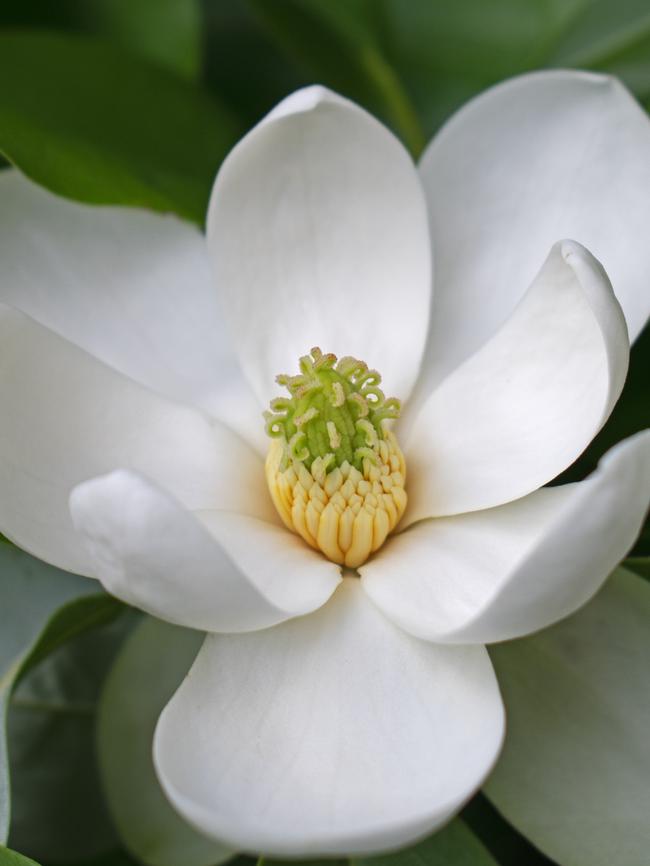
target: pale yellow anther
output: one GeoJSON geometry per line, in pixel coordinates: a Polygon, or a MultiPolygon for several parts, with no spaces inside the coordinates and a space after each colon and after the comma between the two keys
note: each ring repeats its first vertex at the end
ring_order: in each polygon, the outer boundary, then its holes
{"type": "Polygon", "coordinates": [[[296,427],[301,428],[310,421],[316,418],[319,414],[318,410],[311,406],[308,410],[301,415],[294,418],[294,423],[296,427]]]}
{"type": "Polygon", "coordinates": [[[332,561],[353,568],[361,566],[373,552],[379,549],[400,520],[406,507],[407,497],[404,487],[405,468],[403,455],[392,432],[386,431],[381,444],[387,447],[377,449],[379,462],[374,464],[364,459],[362,472],[346,462],[327,473],[323,468],[326,458],[313,460],[311,472],[302,463],[292,464],[282,471],[283,442],[272,440],[266,463],[266,479],[275,505],[286,526],[301,536],[309,545],[319,550],[332,561]],[[393,466],[399,467],[400,471],[394,471],[393,466]]]}
{"type": "Polygon", "coordinates": [[[345,401],[345,394],[343,390],[342,385],[338,382],[332,382],[332,391],[333,393],[331,401],[334,408],[339,408],[344,405],[345,401]]]}
{"type": "Polygon", "coordinates": [[[330,446],[333,451],[341,447],[341,437],[333,421],[327,421],[326,426],[327,432],[330,446]]]}

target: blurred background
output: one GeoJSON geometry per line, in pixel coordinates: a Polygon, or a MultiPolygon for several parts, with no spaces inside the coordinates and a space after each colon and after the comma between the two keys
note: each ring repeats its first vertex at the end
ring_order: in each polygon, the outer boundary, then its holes
{"type": "Polygon", "coordinates": [[[644,0],[457,0],[453,3],[437,0],[182,0],[4,0],[0,5],[0,26],[4,29],[22,28],[94,36],[124,52],[166,68],[171,73],[212,93],[242,126],[249,126],[289,90],[317,80],[355,99],[387,121],[416,154],[451,111],[474,94],[502,78],[540,67],[578,67],[610,72],[621,77],[643,103],[650,100],[650,5],[644,0]]]}
{"type": "MultiPolygon", "coordinates": [[[[240,136],[280,99],[302,85],[319,82],[355,100],[389,124],[415,157],[458,105],[495,82],[532,69],[571,66],[619,75],[646,109],[650,108],[650,0],[233,0],[0,0],[0,155],[54,192],[87,202],[125,204],[173,211],[201,226],[213,178],[223,157],[240,136]]],[[[94,766],[92,716],[103,677],[129,624],[123,619],[72,644],[24,688],[41,695],[53,688],[70,692],[80,712],[33,723],[34,716],[15,708],[9,721],[16,804],[10,844],[48,864],[70,866],[125,866],[134,862],[122,848],[108,820],[94,766]]],[[[583,478],[612,444],[648,425],[647,371],[650,367],[650,335],[647,331],[634,348],[628,384],[612,418],[587,452],[562,477],[561,481],[583,478]]],[[[501,866],[540,866],[552,864],[502,819],[481,794],[462,813],[467,825],[501,866]]],[[[650,554],[648,529],[633,552],[638,556],[650,554]]],[[[254,859],[238,858],[237,864],[255,864],[254,859]]],[[[444,858],[426,862],[443,866],[444,858]]]]}

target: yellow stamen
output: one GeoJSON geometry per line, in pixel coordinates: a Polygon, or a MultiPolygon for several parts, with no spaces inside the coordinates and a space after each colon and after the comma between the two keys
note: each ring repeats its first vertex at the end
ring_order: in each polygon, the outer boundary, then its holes
{"type": "Polygon", "coordinates": [[[349,356],[340,359],[315,348],[299,360],[300,376],[280,375],[276,381],[289,389],[290,397],[273,399],[265,415],[267,432],[272,440],[266,463],[266,477],[273,501],[286,526],[334,562],[353,568],[359,567],[380,547],[402,517],[406,506],[404,458],[394,434],[385,424],[399,415],[400,403],[396,398],[386,398],[379,387],[381,376],[363,362],[349,356]]]}
{"type": "Polygon", "coordinates": [[[383,543],[402,517],[407,502],[404,458],[393,433],[387,430],[384,435],[377,465],[364,458],[361,472],[346,461],[326,475],[321,464],[315,459],[311,471],[297,461],[281,471],[284,449],[281,440],[272,440],[265,467],[268,486],[275,506],[286,526],[333,562],[353,568],[361,566],[383,543]]]}

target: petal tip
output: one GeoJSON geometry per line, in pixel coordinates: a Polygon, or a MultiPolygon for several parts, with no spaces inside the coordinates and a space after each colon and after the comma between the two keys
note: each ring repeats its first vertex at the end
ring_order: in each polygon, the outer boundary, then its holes
{"type": "Polygon", "coordinates": [[[322,85],[314,84],[300,89],[290,94],[272,109],[267,116],[267,120],[277,119],[295,114],[301,114],[313,111],[326,102],[341,101],[342,97],[322,85]]]}

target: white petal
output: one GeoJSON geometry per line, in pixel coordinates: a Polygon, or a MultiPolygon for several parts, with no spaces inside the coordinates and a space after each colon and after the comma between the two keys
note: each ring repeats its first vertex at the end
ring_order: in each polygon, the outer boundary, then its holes
{"type": "Polygon", "coordinates": [[[503,756],[487,785],[487,795],[511,823],[555,862],[577,866],[646,866],[649,852],[650,777],[648,663],[650,656],[650,585],[628,572],[619,569],[591,603],[569,620],[528,639],[491,648],[508,711],[508,731],[503,756]]]}
{"type": "Polygon", "coordinates": [[[153,735],[158,716],[188,671],[204,639],[200,632],[179,628],[147,617],[125,642],[106,680],[98,710],[97,732],[98,754],[104,789],[113,819],[124,844],[134,856],[150,866],[213,866],[232,856],[232,852],[224,846],[197,833],[171,808],[161,789],[155,773],[152,758],[153,735]]]}
{"type": "Polygon", "coordinates": [[[0,432],[0,531],[30,552],[69,571],[92,574],[91,565],[69,518],[68,497],[73,487],[85,479],[121,467],[137,469],[168,488],[189,508],[225,508],[262,516],[273,514],[264,486],[262,462],[242,440],[219,422],[210,420],[196,410],[172,403],[115,371],[21,313],[0,305],[0,405],[3,417],[0,432]]]}
{"type": "Polygon", "coordinates": [[[644,431],[616,446],[602,460],[597,470],[584,482],[542,489],[523,499],[495,509],[452,517],[424,521],[393,539],[376,558],[361,568],[363,586],[380,609],[401,627],[424,639],[456,643],[484,643],[508,639],[540,629],[575,611],[593,595],[633,543],[642,526],[650,499],[650,431],[644,431]]]}
{"type": "Polygon", "coordinates": [[[355,577],[344,580],[331,601],[315,614],[248,636],[208,636],[191,672],[160,718],[154,742],[154,760],[164,789],[180,813],[205,832],[248,850],[283,856],[366,853],[401,846],[441,825],[473,792],[487,774],[499,750],[503,731],[503,711],[496,682],[483,647],[439,647],[416,640],[390,624],[366,598],[355,577]]]}
{"type": "Polygon", "coordinates": [[[508,317],[534,277],[544,252],[559,238],[572,237],[590,249],[606,269],[626,316],[631,339],[635,338],[650,313],[647,273],[650,269],[650,246],[647,242],[647,227],[650,222],[650,121],[619,81],[590,73],[553,70],[521,76],[491,89],[460,110],[435,138],[422,158],[421,174],[427,195],[435,253],[435,301],[426,365],[425,391],[480,347],[508,317]]]}
{"type": "Polygon", "coordinates": [[[210,272],[205,239],[198,229],[170,215],[165,216],[132,208],[86,206],[58,197],[28,181],[16,170],[0,172],[0,300],[18,309],[120,371],[164,395],[201,406],[223,418],[230,415],[226,398],[234,382],[243,391],[244,382],[224,324],[210,272]]]}
{"type": "Polygon", "coordinates": [[[430,254],[425,203],[417,173],[405,149],[387,129],[356,105],[320,87],[311,87],[291,95],[244,138],[223,163],[213,190],[208,217],[208,242],[217,282],[243,368],[262,403],[276,395],[275,374],[298,372],[297,361],[313,346],[342,355],[353,355],[380,369],[389,392],[405,399],[415,380],[424,345],[430,296],[430,254]]]}
{"type": "Polygon", "coordinates": [[[180,503],[142,477],[127,471],[119,471],[83,483],[73,490],[69,503],[75,527],[85,538],[93,560],[95,572],[107,590],[127,602],[169,622],[208,631],[238,632],[267,627],[288,618],[312,611],[327,600],[340,581],[340,569],[317,554],[284,528],[258,519],[224,511],[203,513],[202,519],[182,508],[180,503]]]}
{"type": "Polygon", "coordinates": [[[607,419],[622,389],[628,365],[629,347],[624,318],[601,265],[583,248],[572,240],[556,243],[524,299],[508,321],[486,345],[450,375],[424,403],[407,439],[407,462],[410,470],[409,505],[405,525],[421,518],[460,513],[502,504],[531,492],[555,477],[576,459],[607,419]]]}

